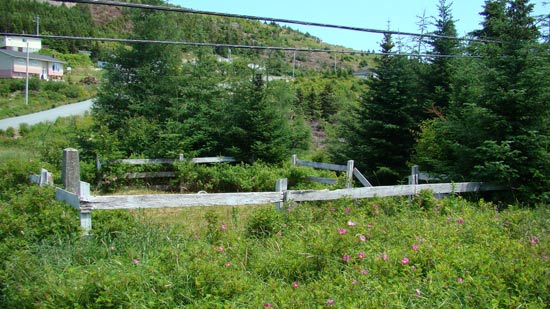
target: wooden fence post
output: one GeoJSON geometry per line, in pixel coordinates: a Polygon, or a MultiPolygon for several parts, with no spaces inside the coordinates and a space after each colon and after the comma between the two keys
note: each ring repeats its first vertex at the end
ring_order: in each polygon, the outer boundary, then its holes
{"type": "Polygon", "coordinates": [[[413,198],[416,193],[416,185],[418,185],[419,179],[419,166],[417,165],[415,165],[411,167],[411,174],[409,177],[409,185],[415,185],[414,194],[408,197],[412,201],[413,198]]]}
{"type": "Polygon", "coordinates": [[[291,161],[293,166],[296,166],[297,164],[297,155],[295,154],[293,155],[292,156],[292,161],[291,161]]]}
{"type": "MultiPolygon", "coordinates": [[[[62,181],[66,191],[76,194],[79,198],[84,195],[89,196],[89,184],[81,183],[80,178],[80,170],[78,150],[71,148],[63,149],[62,172],[62,181]]],[[[84,235],[88,235],[92,227],[91,209],[79,207],[79,214],[81,227],[84,231],[84,235]]]]}
{"type": "Polygon", "coordinates": [[[347,162],[346,175],[347,179],[346,180],[346,188],[348,189],[352,188],[353,175],[354,165],[354,160],[348,160],[347,162]]]}
{"type": "Polygon", "coordinates": [[[80,195],[80,171],[78,149],[68,148],[63,150],[62,167],[62,182],[66,190],[75,194],[80,195]]]}
{"type": "MultiPolygon", "coordinates": [[[[288,183],[288,179],[284,178],[283,179],[279,179],[276,181],[275,190],[277,192],[283,192],[287,190],[288,183]]],[[[280,212],[284,203],[284,198],[283,196],[283,201],[275,203],[276,211],[280,212]]]]}
{"type": "Polygon", "coordinates": [[[412,185],[418,185],[419,181],[419,166],[417,165],[413,165],[411,169],[411,176],[409,180],[409,184],[412,185]]]}

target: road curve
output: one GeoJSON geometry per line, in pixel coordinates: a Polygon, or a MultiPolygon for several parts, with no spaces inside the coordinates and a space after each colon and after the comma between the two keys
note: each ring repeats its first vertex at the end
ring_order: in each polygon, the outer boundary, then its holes
{"type": "Polygon", "coordinates": [[[10,127],[17,129],[21,123],[25,123],[29,125],[33,125],[42,122],[54,122],[59,117],[66,117],[76,115],[83,115],[90,110],[93,103],[93,98],[82,102],[65,105],[59,107],[44,111],[26,115],[22,116],[3,119],[0,120],[0,129],[5,130],[10,127]]]}

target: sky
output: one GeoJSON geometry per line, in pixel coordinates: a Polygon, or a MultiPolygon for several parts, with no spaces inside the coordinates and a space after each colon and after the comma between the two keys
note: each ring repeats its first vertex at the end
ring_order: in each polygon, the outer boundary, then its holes
{"type": "MultiPolygon", "coordinates": [[[[388,22],[390,30],[419,33],[419,16],[432,17],[438,14],[437,7],[439,0],[294,0],[260,1],[256,0],[167,0],[169,3],[196,10],[256,16],[295,20],[355,27],[384,30],[388,29],[388,22]]],[[[365,51],[375,50],[379,52],[382,35],[353,31],[308,26],[288,25],[293,28],[317,37],[328,43],[365,51]]],[[[478,14],[483,10],[484,0],[455,0],[451,8],[458,34],[462,36],[471,31],[481,28],[482,17],[478,14]]],[[[535,4],[534,15],[548,15],[550,11],[550,4],[543,5],[547,0],[535,0],[530,2],[535,4]]],[[[433,31],[433,26],[428,29],[433,31]]]]}

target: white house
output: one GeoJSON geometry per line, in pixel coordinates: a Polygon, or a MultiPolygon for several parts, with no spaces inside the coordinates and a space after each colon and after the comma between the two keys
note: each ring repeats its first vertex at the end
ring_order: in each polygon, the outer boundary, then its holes
{"type": "Polygon", "coordinates": [[[14,51],[27,52],[27,45],[30,53],[38,52],[42,47],[41,38],[35,38],[15,36],[3,36],[0,42],[0,49],[4,49],[14,51]]]}
{"type": "Polygon", "coordinates": [[[5,36],[0,39],[0,78],[25,78],[27,70],[27,46],[29,59],[28,68],[29,76],[47,80],[63,80],[64,68],[65,62],[52,57],[36,54],[42,47],[41,39],[37,38],[17,36],[5,36]]]}
{"type": "MultiPolygon", "coordinates": [[[[29,76],[36,77],[46,80],[63,80],[64,66],[65,62],[55,58],[37,54],[29,54],[29,64],[28,68],[29,76]]],[[[0,78],[26,78],[27,63],[26,61],[27,54],[26,52],[22,52],[0,49],[0,78]]]]}

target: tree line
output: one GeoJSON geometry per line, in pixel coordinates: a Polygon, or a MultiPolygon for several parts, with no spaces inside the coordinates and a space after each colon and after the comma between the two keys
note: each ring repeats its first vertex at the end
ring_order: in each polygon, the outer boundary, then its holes
{"type": "MultiPolygon", "coordinates": [[[[198,155],[233,155],[245,161],[279,162],[295,151],[311,152],[311,122],[321,121],[330,141],[320,151],[322,158],[333,161],[354,160],[372,182],[379,184],[394,184],[402,181],[412,163],[421,165],[422,169],[454,181],[486,181],[510,186],[517,198],[546,199],[550,173],[549,154],[549,106],[550,85],[548,44],[543,42],[532,13],[533,5],[527,0],[487,0],[481,13],[484,18],[481,29],[470,34],[474,38],[485,39],[492,42],[464,41],[449,39],[457,36],[451,2],[440,0],[433,33],[440,35],[427,40],[429,56],[421,58],[402,55],[403,46],[397,46],[391,34],[385,34],[379,50],[385,54],[376,58],[372,77],[362,84],[347,76],[327,76],[286,82],[266,82],[266,72],[249,66],[245,59],[236,57],[230,64],[217,61],[214,49],[195,48],[193,59],[182,63],[182,53],[189,51],[176,46],[139,44],[120,46],[112,55],[103,86],[94,108],[96,126],[95,135],[81,138],[86,149],[113,155],[136,156],[166,156],[179,153],[198,155]]],[[[178,31],[177,22],[165,18],[166,12],[138,11],[132,17],[135,37],[170,40],[178,31]]]]}

